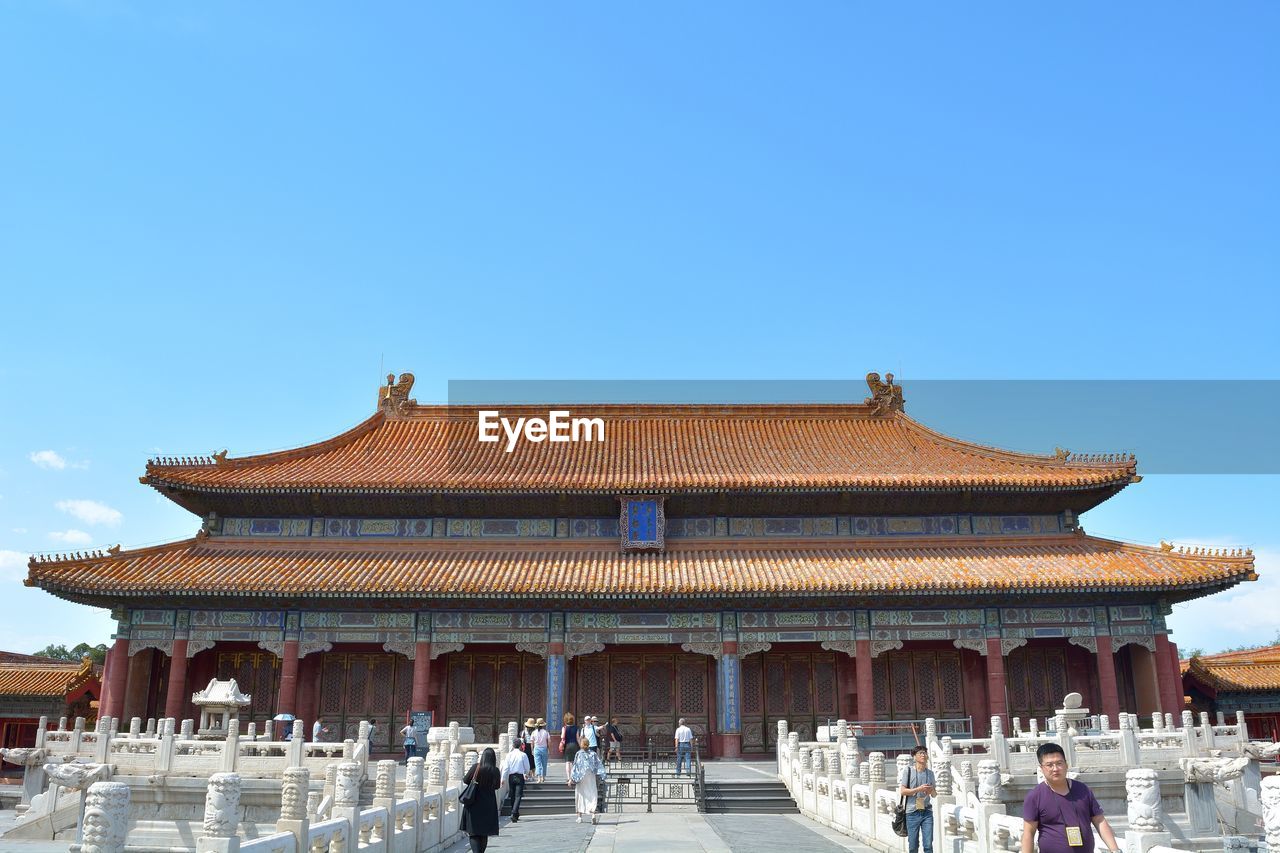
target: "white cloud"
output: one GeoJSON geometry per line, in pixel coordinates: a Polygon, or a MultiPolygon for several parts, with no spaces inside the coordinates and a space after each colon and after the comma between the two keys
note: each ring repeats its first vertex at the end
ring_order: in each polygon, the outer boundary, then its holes
{"type": "Polygon", "coordinates": [[[32,452],[29,455],[30,461],[42,468],[50,470],[65,470],[68,466],[66,460],[54,450],[41,450],[32,452]]]}
{"type": "Polygon", "coordinates": [[[29,460],[38,466],[47,470],[86,469],[90,466],[88,461],[73,462],[68,460],[57,452],[51,449],[30,452],[29,460]]]}
{"type": "Polygon", "coordinates": [[[63,500],[56,503],[57,509],[61,510],[90,525],[99,525],[118,526],[123,519],[123,515],[117,510],[99,502],[91,500],[63,500]]]}
{"type": "Polygon", "coordinates": [[[93,540],[89,533],[76,529],[69,529],[65,531],[54,531],[49,533],[49,537],[65,544],[90,544],[93,540]]]}
{"type": "Polygon", "coordinates": [[[9,582],[18,582],[26,578],[29,555],[10,550],[0,550],[0,581],[9,582]]]}
{"type": "Polygon", "coordinates": [[[1232,588],[1208,597],[1177,605],[1168,620],[1175,632],[1172,638],[1177,642],[1180,654],[1190,649],[1202,648],[1207,654],[1238,646],[1271,643],[1280,628],[1276,613],[1276,602],[1280,600],[1280,552],[1267,548],[1254,548],[1255,570],[1259,576],[1259,581],[1242,583],[1232,588]]]}

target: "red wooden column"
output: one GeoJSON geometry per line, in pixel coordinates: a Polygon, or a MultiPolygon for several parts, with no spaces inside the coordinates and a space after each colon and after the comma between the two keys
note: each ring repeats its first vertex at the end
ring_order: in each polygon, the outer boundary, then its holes
{"type": "Polygon", "coordinates": [[[1168,641],[1169,649],[1171,670],[1173,678],[1173,686],[1175,691],[1176,707],[1174,713],[1177,717],[1183,709],[1185,692],[1182,682],[1180,660],[1176,642],[1168,641]]]}
{"type": "Polygon", "coordinates": [[[857,686],[857,718],[863,722],[875,720],[875,711],[874,692],[872,669],[871,643],[870,639],[855,639],[855,678],[857,686]]]}
{"type": "Polygon", "coordinates": [[[122,637],[116,639],[110,652],[108,671],[106,675],[106,687],[102,715],[118,718],[123,716],[130,664],[130,659],[128,654],[129,642],[127,638],[122,637]]]}
{"type": "Polygon", "coordinates": [[[1178,716],[1182,710],[1181,691],[1177,669],[1172,663],[1171,646],[1167,634],[1155,633],[1156,658],[1155,662],[1161,711],[1178,716]]]}
{"type": "Polygon", "coordinates": [[[1099,684],[1103,712],[1111,721],[1111,725],[1118,729],[1120,708],[1119,704],[1118,687],[1115,671],[1112,638],[1108,635],[1095,636],[1097,647],[1096,654],[1099,684]]]}
{"type": "MultiPolygon", "coordinates": [[[[415,651],[411,703],[411,711],[425,711],[432,710],[429,706],[429,694],[431,659],[431,644],[427,641],[418,641],[415,645],[415,651]]],[[[433,720],[433,725],[440,725],[442,721],[433,720]]]]}
{"type": "Polygon", "coordinates": [[[188,639],[182,638],[173,640],[173,646],[169,668],[169,677],[166,695],[165,716],[177,720],[181,720],[185,706],[188,658],[187,654],[188,646],[188,639]]]}
{"type": "Polygon", "coordinates": [[[283,641],[281,673],[276,708],[276,714],[295,714],[297,699],[299,641],[295,639],[283,641]]]}
{"type": "Polygon", "coordinates": [[[715,706],[717,711],[713,718],[719,731],[720,757],[737,758],[741,756],[741,719],[742,715],[741,700],[741,672],[737,640],[722,640],[721,656],[716,662],[715,706]]]}
{"type": "Polygon", "coordinates": [[[1000,716],[1006,732],[1010,731],[1007,711],[1006,688],[1006,679],[1002,644],[999,638],[988,637],[986,661],[988,707],[991,717],[1000,716]]]}

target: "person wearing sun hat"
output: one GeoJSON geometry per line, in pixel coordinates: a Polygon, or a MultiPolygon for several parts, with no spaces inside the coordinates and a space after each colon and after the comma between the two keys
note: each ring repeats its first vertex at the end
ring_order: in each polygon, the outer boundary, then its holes
{"type": "Polygon", "coordinates": [[[533,763],[533,750],[531,742],[531,738],[533,733],[536,728],[536,722],[534,717],[530,716],[525,722],[522,730],[519,735],[517,742],[517,747],[525,753],[532,768],[533,763]]]}
{"type": "Polygon", "coordinates": [[[545,781],[548,763],[550,734],[546,729],[546,720],[539,717],[535,722],[535,727],[530,737],[534,760],[534,781],[540,783],[545,781]]]}

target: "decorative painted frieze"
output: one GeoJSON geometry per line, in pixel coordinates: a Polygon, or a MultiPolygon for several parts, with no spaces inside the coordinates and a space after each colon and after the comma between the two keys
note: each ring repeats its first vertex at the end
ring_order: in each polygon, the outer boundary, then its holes
{"type": "MultiPolygon", "coordinates": [[[[914,516],[802,516],[762,517],[707,516],[667,519],[660,498],[628,495],[623,501],[656,501],[654,516],[662,516],[664,538],[683,539],[833,537],[974,536],[1055,535],[1070,529],[1070,525],[1057,515],[981,515],[953,514],[914,516]]],[[[626,531],[627,516],[612,517],[568,518],[466,518],[226,517],[205,525],[206,531],[213,536],[255,538],[419,539],[442,538],[620,539],[626,531]]]]}
{"type": "Polygon", "coordinates": [[[923,626],[946,625],[983,625],[983,610],[974,608],[962,609],[896,610],[877,610],[871,612],[871,626],[923,626]]]}

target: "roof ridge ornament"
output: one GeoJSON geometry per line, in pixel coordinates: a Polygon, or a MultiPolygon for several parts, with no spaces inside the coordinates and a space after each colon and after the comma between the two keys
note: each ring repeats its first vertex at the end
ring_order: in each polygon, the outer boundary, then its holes
{"type": "Polygon", "coordinates": [[[411,373],[406,372],[400,374],[398,382],[393,373],[387,375],[387,384],[379,389],[379,408],[390,414],[404,414],[410,406],[416,405],[416,400],[408,397],[416,377],[411,373]]]}
{"type": "Polygon", "coordinates": [[[871,405],[873,416],[890,416],[895,412],[904,412],[904,400],[901,386],[894,385],[894,374],[886,373],[885,380],[881,382],[880,373],[872,372],[866,375],[866,381],[872,395],[864,400],[864,405],[871,405]]]}

